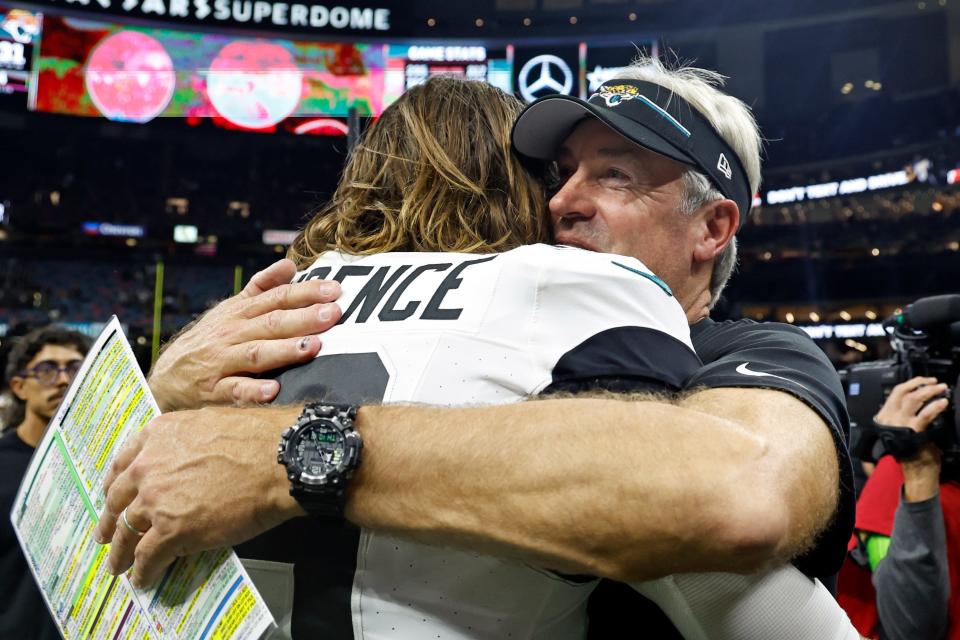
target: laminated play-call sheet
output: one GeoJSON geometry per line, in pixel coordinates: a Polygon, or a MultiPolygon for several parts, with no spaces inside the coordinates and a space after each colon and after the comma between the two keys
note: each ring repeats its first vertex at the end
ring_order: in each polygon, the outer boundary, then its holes
{"type": "Polygon", "coordinates": [[[108,545],[98,545],[92,535],[104,502],[102,484],[112,460],[127,438],[141,429],[160,412],[115,316],[98,337],[35,453],[19,491],[10,517],[29,565],[60,630],[66,639],[257,639],[275,628],[274,621],[259,593],[231,549],[216,550],[177,560],[153,589],[136,590],[125,576],[114,577],[107,570],[108,545]]]}

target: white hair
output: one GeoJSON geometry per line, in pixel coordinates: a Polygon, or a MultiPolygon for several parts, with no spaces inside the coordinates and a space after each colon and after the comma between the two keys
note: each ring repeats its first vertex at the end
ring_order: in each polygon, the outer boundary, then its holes
{"type": "MultiPolygon", "coordinates": [[[[692,168],[687,168],[682,175],[683,189],[682,198],[679,209],[680,213],[687,216],[691,215],[704,204],[726,197],[717,189],[705,174],[692,168]]],[[[715,261],[710,283],[711,299],[708,305],[711,309],[717,304],[726,285],[737,265],[737,240],[734,235],[715,261]]]]}
{"type": "MultiPolygon", "coordinates": [[[[658,59],[642,54],[616,75],[620,78],[644,81],[659,85],[684,99],[702,114],[737,155],[746,173],[752,194],[758,191],[761,180],[761,154],[762,140],[757,123],[749,107],[742,101],[721,91],[726,78],[715,71],[679,64],[670,69],[658,59]]],[[[689,215],[705,203],[725,198],[704,173],[690,167],[683,173],[684,193],[680,208],[681,213],[689,215]]],[[[717,258],[711,280],[711,308],[716,304],[738,261],[735,236],[717,258]]],[[[740,211],[741,218],[749,212],[740,211]]]]}

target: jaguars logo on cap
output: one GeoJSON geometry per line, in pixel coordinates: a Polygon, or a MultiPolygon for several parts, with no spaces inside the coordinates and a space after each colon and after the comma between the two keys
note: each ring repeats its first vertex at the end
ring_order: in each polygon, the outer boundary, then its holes
{"type": "Polygon", "coordinates": [[[607,85],[603,86],[596,92],[590,96],[589,100],[593,100],[594,97],[599,97],[603,99],[608,107],[614,107],[625,101],[631,100],[640,95],[638,88],[632,85],[620,84],[615,85],[607,85]]]}

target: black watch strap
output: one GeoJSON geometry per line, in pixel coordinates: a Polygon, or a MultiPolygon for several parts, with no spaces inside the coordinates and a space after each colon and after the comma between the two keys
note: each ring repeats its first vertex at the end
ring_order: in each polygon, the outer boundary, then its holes
{"type": "MultiPolygon", "coordinates": [[[[323,486],[307,486],[291,474],[290,478],[290,493],[309,515],[324,517],[342,518],[346,497],[346,484],[360,461],[358,450],[354,465],[338,475],[339,483],[323,486]]],[[[344,435],[350,437],[356,442],[358,449],[362,449],[362,441],[352,426],[359,407],[347,404],[323,402],[313,402],[305,405],[295,425],[283,433],[278,453],[278,461],[290,470],[290,461],[286,459],[286,447],[289,440],[297,430],[315,421],[325,419],[336,423],[344,435]]]]}
{"type": "Polygon", "coordinates": [[[305,491],[298,487],[291,486],[290,493],[309,515],[319,517],[342,518],[345,504],[345,491],[341,490],[327,493],[315,493],[305,491]]]}

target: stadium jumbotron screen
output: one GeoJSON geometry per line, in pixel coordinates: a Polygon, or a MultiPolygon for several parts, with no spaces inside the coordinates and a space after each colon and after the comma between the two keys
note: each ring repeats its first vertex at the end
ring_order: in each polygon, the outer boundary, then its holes
{"type": "Polygon", "coordinates": [[[145,122],[157,117],[220,117],[241,128],[267,129],[290,117],[319,116],[346,116],[351,105],[362,115],[376,115],[383,109],[383,46],[370,44],[301,42],[138,27],[47,16],[36,69],[37,85],[29,107],[38,111],[105,117],[118,121],[145,122]]]}
{"type": "MultiPolygon", "coordinates": [[[[565,40],[538,45],[475,41],[390,42],[316,42],[233,32],[229,34],[187,31],[156,23],[127,24],[47,14],[35,16],[24,56],[18,90],[29,89],[28,109],[40,112],[96,117],[141,124],[162,117],[180,118],[194,126],[208,119],[222,127],[248,130],[343,135],[347,130],[345,119],[353,108],[358,116],[377,116],[406,90],[440,72],[487,82],[529,100],[542,94],[559,92],[586,97],[588,84],[617,71],[616,62],[627,63],[637,49],[620,41],[587,43],[565,40]],[[568,61],[549,54],[559,47],[572,52],[568,61]]],[[[655,52],[656,43],[648,40],[639,44],[655,52]]],[[[13,60],[15,43],[0,42],[9,49],[13,60]]],[[[26,17],[29,12],[17,11],[15,16],[26,17]]]]}

